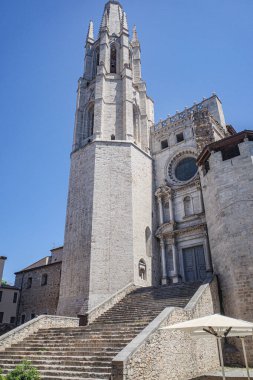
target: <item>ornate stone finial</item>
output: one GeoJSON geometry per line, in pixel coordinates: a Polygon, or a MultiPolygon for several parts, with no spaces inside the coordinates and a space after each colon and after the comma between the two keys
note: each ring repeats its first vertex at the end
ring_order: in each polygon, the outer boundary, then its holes
{"type": "Polygon", "coordinates": [[[90,44],[94,43],[94,28],[93,21],[90,21],[89,24],[88,32],[87,34],[86,43],[92,43],[90,44]]]}
{"type": "Polygon", "coordinates": [[[138,42],[138,37],[137,32],[136,25],[134,25],[133,30],[133,34],[132,41],[134,42],[138,42]]]}

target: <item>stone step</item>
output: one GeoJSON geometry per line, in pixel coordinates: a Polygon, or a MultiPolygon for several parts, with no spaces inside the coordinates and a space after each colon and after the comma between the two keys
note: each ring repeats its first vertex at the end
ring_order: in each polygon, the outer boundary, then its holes
{"type": "MultiPolygon", "coordinates": [[[[47,347],[70,347],[74,346],[78,347],[82,347],[92,341],[96,344],[109,344],[126,343],[129,341],[131,341],[134,336],[133,334],[131,337],[124,337],[126,336],[111,338],[112,337],[107,338],[103,338],[99,337],[88,339],[89,338],[84,339],[80,339],[76,341],[69,341],[67,340],[63,342],[61,341],[53,342],[49,340],[46,343],[47,347]]],[[[38,347],[40,348],[44,346],[43,342],[36,342],[27,341],[25,342],[21,342],[14,345],[11,347],[24,347],[24,346],[34,348],[38,347]]]]}
{"type": "MultiPolygon", "coordinates": [[[[53,364],[76,365],[94,365],[98,366],[101,364],[106,363],[110,363],[113,357],[113,355],[111,355],[106,357],[100,356],[96,356],[84,357],[78,356],[70,357],[72,356],[57,357],[57,359],[47,356],[39,357],[39,358],[35,356],[29,356],[29,361],[33,363],[34,365],[41,364],[53,364]]],[[[3,364],[19,364],[21,360],[25,357],[19,356],[15,356],[17,357],[12,357],[0,358],[0,369],[2,365],[3,364]]]]}
{"type": "MultiPolygon", "coordinates": [[[[111,366],[112,356],[110,356],[110,357],[102,359],[103,358],[97,357],[92,360],[82,360],[84,359],[76,360],[71,359],[67,361],[65,357],[60,360],[52,360],[52,358],[43,359],[37,360],[39,359],[33,359],[29,358],[29,360],[32,364],[38,368],[41,368],[41,366],[50,366],[50,368],[55,366],[76,367],[74,368],[80,367],[82,368],[86,366],[91,367],[91,366],[102,367],[109,367],[111,366]]],[[[10,358],[3,360],[2,358],[0,361],[0,368],[9,367],[13,365],[14,367],[19,364],[20,364],[20,359],[11,359],[10,358]]]]}
{"type": "Polygon", "coordinates": [[[1,355],[0,358],[2,357],[6,358],[19,357],[25,358],[27,357],[36,356],[37,358],[46,357],[77,357],[84,356],[82,357],[93,356],[114,356],[118,353],[118,349],[112,348],[105,348],[107,349],[99,350],[89,350],[91,349],[81,351],[81,352],[76,350],[74,351],[54,351],[56,352],[48,351],[36,351],[38,352],[30,351],[13,351],[5,352],[4,355],[1,355]]]}
{"type": "Polygon", "coordinates": [[[141,330],[145,324],[144,323],[141,327],[137,326],[132,326],[131,328],[123,329],[117,329],[116,331],[113,329],[104,329],[106,330],[99,329],[95,329],[95,325],[93,329],[84,331],[76,332],[70,333],[72,332],[52,333],[50,332],[46,333],[42,333],[42,332],[31,335],[35,338],[38,339],[45,337],[49,337],[53,339],[55,337],[62,337],[63,335],[66,337],[74,337],[90,335],[90,334],[97,335],[114,335],[132,333],[141,330]]]}
{"type": "MultiPolygon", "coordinates": [[[[73,380],[73,378],[71,377],[65,377],[45,376],[41,376],[41,380],[73,380]]],[[[103,380],[107,379],[109,380],[110,376],[104,375],[103,379],[101,376],[100,378],[96,377],[90,378],[91,377],[86,377],[78,378],[80,377],[75,377],[75,380],[103,380]]]]}
{"type": "Polygon", "coordinates": [[[94,349],[101,350],[105,349],[108,347],[112,348],[119,349],[127,345],[132,340],[128,340],[128,341],[119,342],[115,343],[106,342],[102,343],[90,341],[85,345],[76,345],[68,346],[70,345],[44,346],[28,346],[25,344],[15,347],[6,349],[6,352],[12,352],[12,350],[19,351],[24,351],[45,352],[64,352],[68,351],[79,352],[85,352],[89,350],[91,353],[94,349]]]}
{"type": "MultiPolygon", "coordinates": [[[[80,333],[88,331],[93,331],[94,328],[96,331],[101,330],[108,330],[112,329],[112,327],[111,323],[106,324],[102,323],[97,320],[90,325],[86,327],[64,328],[52,329],[41,329],[35,334],[46,333],[53,334],[57,333],[61,334],[70,333],[80,333]]],[[[129,329],[132,327],[136,327],[145,325],[146,321],[142,321],[140,317],[140,320],[134,322],[132,321],[126,324],[120,322],[116,323],[112,321],[113,323],[113,327],[115,331],[119,329],[120,330],[129,329]]]]}
{"type": "MultiPolygon", "coordinates": [[[[79,345],[87,343],[90,339],[94,340],[111,342],[109,341],[113,342],[124,339],[125,341],[130,340],[132,340],[136,335],[137,334],[127,335],[122,334],[120,337],[120,335],[112,337],[111,336],[105,337],[100,337],[99,334],[96,338],[95,336],[83,338],[76,339],[65,339],[63,344],[62,339],[35,339],[27,340],[26,343],[28,345],[37,346],[50,345],[48,346],[55,345],[63,345],[61,344],[69,345],[73,345],[77,344],[79,345]]],[[[14,345],[16,346],[14,347],[20,346],[20,344],[25,344],[23,343],[18,343],[14,345]]]]}
{"type": "MultiPolygon", "coordinates": [[[[36,367],[41,374],[44,371],[61,371],[74,373],[78,372],[81,373],[84,371],[92,371],[96,372],[107,373],[111,371],[111,366],[106,363],[98,366],[92,365],[79,366],[81,365],[73,366],[68,366],[64,365],[64,366],[49,364],[51,365],[43,364],[38,364],[36,367]]],[[[16,366],[16,364],[12,364],[8,363],[9,364],[1,364],[1,367],[3,371],[8,370],[8,371],[13,370],[16,366]]]]}
{"type": "MultiPolygon", "coordinates": [[[[94,380],[95,379],[109,379],[110,375],[110,371],[107,373],[96,371],[98,372],[94,372],[94,370],[90,371],[76,372],[61,371],[47,370],[42,370],[41,372],[40,370],[41,378],[42,379],[46,379],[52,377],[56,378],[57,380],[65,378],[76,379],[85,379],[89,378],[94,380]]],[[[9,371],[10,373],[10,369],[6,369],[2,371],[5,376],[9,371]]]]}
{"type": "MultiPolygon", "coordinates": [[[[125,337],[125,339],[132,339],[132,338],[140,333],[146,325],[141,329],[136,330],[133,332],[121,333],[113,335],[108,334],[108,335],[93,334],[82,336],[84,335],[74,336],[62,336],[52,337],[48,336],[38,337],[31,336],[27,338],[27,343],[31,344],[36,343],[34,344],[53,343],[62,343],[63,338],[66,342],[72,343],[70,342],[81,342],[92,339],[97,340],[95,339],[111,340],[120,339],[121,337],[125,337]]],[[[17,342],[19,343],[14,343],[17,344],[22,342],[17,342]]]]}
{"type": "Polygon", "coordinates": [[[134,335],[138,334],[143,328],[141,329],[137,329],[133,331],[124,332],[120,332],[113,334],[104,334],[94,333],[84,334],[80,334],[76,336],[65,335],[59,336],[49,336],[45,335],[41,336],[36,336],[36,337],[32,335],[25,340],[28,342],[38,342],[36,343],[45,342],[58,342],[62,341],[63,336],[65,340],[69,342],[74,341],[81,341],[87,339],[95,339],[99,338],[104,339],[113,339],[118,338],[123,336],[131,338],[134,335]]]}
{"type": "MultiPolygon", "coordinates": [[[[82,378],[76,377],[75,376],[75,380],[110,380],[111,378],[111,376],[106,374],[100,374],[102,375],[98,378],[97,376],[99,375],[95,374],[95,376],[91,378],[90,376],[80,377],[82,378]]],[[[46,375],[48,376],[40,376],[41,380],[73,380],[73,377],[67,377],[59,376],[61,377],[55,376],[50,376],[46,375]]]]}

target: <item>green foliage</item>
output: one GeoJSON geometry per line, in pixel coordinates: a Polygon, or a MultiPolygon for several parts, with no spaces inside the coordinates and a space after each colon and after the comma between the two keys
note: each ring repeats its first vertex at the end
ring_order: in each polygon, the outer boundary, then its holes
{"type": "Polygon", "coordinates": [[[19,365],[5,377],[0,378],[0,380],[40,380],[40,376],[38,370],[32,366],[30,362],[26,361],[24,361],[19,365]]]}
{"type": "Polygon", "coordinates": [[[3,376],[2,374],[2,370],[0,367],[0,380],[5,380],[4,374],[3,376]]]}
{"type": "Polygon", "coordinates": [[[8,285],[7,281],[3,280],[2,280],[1,284],[4,285],[8,285]]]}

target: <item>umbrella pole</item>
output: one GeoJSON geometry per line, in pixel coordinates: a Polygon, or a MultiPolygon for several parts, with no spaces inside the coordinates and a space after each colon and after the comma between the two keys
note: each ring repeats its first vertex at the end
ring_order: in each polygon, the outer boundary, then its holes
{"type": "Polygon", "coordinates": [[[222,369],[223,380],[226,380],[225,374],[224,363],[222,349],[221,341],[221,337],[217,337],[218,349],[220,360],[221,365],[222,369]]]}
{"type": "Polygon", "coordinates": [[[243,350],[245,364],[247,372],[248,380],[250,380],[250,375],[248,363],[246,352],[245,345],[245,341],[244,339],[246,338],[242,337],[239,339],[241,339],[243,350]]]}

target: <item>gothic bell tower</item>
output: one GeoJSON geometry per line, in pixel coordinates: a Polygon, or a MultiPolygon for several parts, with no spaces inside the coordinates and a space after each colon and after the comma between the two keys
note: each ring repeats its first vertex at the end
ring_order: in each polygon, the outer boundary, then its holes
{"type": "Polygon", "coordinates": [[[93,22],[90,22],[85,47],[84,73],[78,83],[76,116],[72,151],[65,233],[64,250],[58,314],[73,316],[86,312],[129,284],[148,286],[152,284],[152,244],[151,240],[152,230],[152,162],[149,152],[149,133],[153,120],[153,103],[146,93],[146,85],[141,76],[141,56],[140,45],[135,27],[130,41],[126,14],[118,1],[108,1],[105,6],[98,37],[94,38],[93,22]]]}

